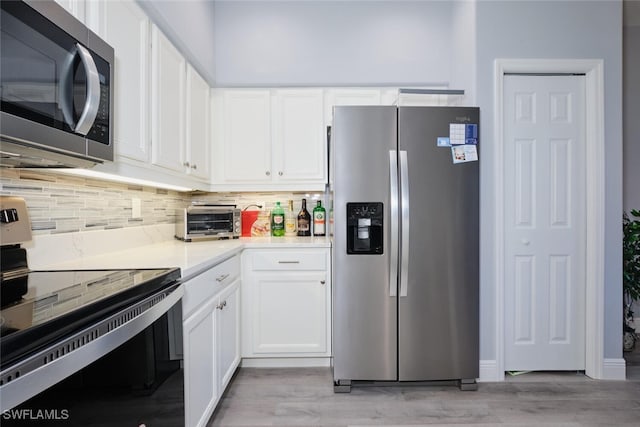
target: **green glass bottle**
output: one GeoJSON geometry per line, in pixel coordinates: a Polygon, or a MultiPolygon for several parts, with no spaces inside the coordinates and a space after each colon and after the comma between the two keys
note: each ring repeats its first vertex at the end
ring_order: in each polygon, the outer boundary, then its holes
{"type": "Polygon", "coordinates": [[[326,210],[322,205],[319,199],[316,206],[313,210],[313,236],[326,236],[326,210]]]}
{"type": "Polygon", "coordinates": [[[281,207],[280,202],[276,202],[276,206],[273,209],[271,215],[271,228],[272,236],[277,237],[283,237],[285,234],[285,213],[283,208],[281,207]]]}

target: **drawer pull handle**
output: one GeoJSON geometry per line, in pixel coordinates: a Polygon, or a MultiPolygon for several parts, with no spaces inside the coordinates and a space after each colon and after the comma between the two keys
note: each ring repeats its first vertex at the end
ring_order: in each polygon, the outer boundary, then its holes
{"type": "Polygon", "coordinates": [[[298,264],[301,262],[299,261],[278,261],[279,264],[298,264]]]}
{"type": "Polygon", "coordinates": [[[217,283],[218,282],[221,282],[225,280],[225,279],[229,277],[230,274],[226,274],[222,275],[216,278],[217,283]]]}
{"type": "Polygon", "coordinates": [[[216,306],[216,309],[223,310],[225,306],[226,308],[227,303],[226,300],[220,303],[216,306]]]}
{"type": "Polygon", "coordinates": [[[326,281],[325,283],[325,280],[321,280],[320,283],[321,285],[325,285],[326,281]]]}

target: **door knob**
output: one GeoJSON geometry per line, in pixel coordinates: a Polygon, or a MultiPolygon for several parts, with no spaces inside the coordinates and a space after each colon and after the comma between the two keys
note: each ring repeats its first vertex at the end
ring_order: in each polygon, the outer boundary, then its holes
{"type": "Polygon", "coordinates": [[[267,171],[265,172],[266,176],[270,176],[270,171],[267,171]]]}

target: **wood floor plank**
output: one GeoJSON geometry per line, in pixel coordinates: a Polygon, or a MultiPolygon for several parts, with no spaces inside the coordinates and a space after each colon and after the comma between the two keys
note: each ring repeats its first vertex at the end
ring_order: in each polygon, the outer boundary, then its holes
{"type": "Polygon", "coordinates": [[[390,426],[400,427],[433,426],[465,426],[536,427],[543,426],[568,427],[607,425],[624,426],[640,426],[640,376],[624,381],[597,381],[577,373],[534,373],[511,377],[500,383],[480,383],[476,392],[462,392],[456,386],[443,384],[411,386],[407,385],[388,387],[376,385],[351,388],[353,392],[346,394],[334,394],[330,368],[301,368],[279,369],[241,368],[237,373],[208,426],[292,426],[345,427],[390,426]]]}

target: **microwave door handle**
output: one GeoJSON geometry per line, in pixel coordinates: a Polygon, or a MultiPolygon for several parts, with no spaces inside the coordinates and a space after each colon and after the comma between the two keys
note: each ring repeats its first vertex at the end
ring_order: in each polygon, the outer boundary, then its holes
{"type": "Polygon", "coordinates": [[[76,42],[76,46],[81,60],[85,68],[87,79],[87,98],[82,112],[74,131],[82,135],[86,135],[91,128],[97,115],[100,101],[100,80],[96,65],[89,51],[83,46],[76,42]]]}
{"type": "Polygon", "coordinates": [[[73,63],[77,53],[73,52],[69,53],[63,66],[60,79],[59,90],[60,109],[62,110],[64,122],[68,125],[71,130],[75,130],[75,124],[73,106],[73,63]]]}

